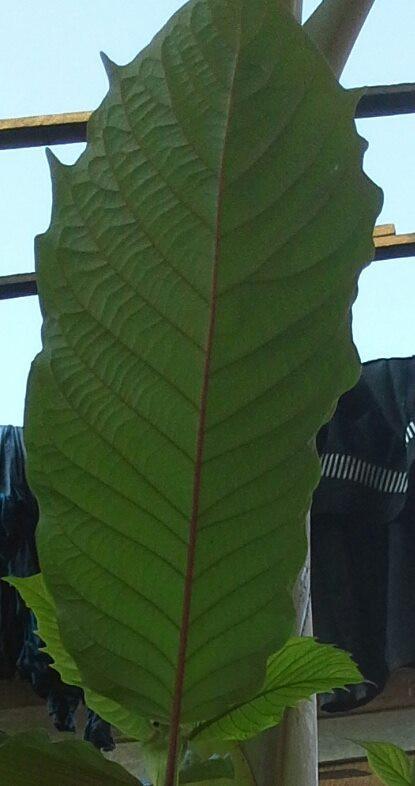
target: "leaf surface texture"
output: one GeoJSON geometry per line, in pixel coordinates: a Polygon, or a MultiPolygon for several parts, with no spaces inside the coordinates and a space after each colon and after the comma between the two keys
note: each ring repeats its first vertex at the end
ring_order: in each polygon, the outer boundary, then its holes
{"type": "Polygon", "coordinates": [[[37,242],[37,270],[44,321],[43,349],[30,374],[26,426],[30,481],[41,505],[38,546],[45,584],[55,604],[61,640],[88,689],[121,705],[128,714],[169,721],[174,706],[185,723],[208,719],[259,692],[269,656],[284,644],[295,626],[291,591],[306,553],[305,518],[320,471],[313,439],[341,393],[354,384],[360,371],[350,339],[349,311],[359,271],[373,257],[372,228],[381,203],[379,192],[361,171],[364,144],[354,129],[355,96],[341,88],[303,30],[272,0],[190,0],[131,64],[120,68],[108,62],[110,91],[89,124],[87,149],[73,167],[52,161],[53,209],[50,228],[37,242]]]}

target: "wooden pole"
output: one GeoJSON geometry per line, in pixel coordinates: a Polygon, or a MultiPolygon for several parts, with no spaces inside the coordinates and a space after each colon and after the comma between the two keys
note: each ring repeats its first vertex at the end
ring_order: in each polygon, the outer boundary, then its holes
{"type": "Polygon", "coordinates": [[[302,18],[302,14],[303,0],[280,0],[293,14],[297,21],[301,23],[302,18]]]}
{"type": "Polygon", "coordinates": [[[364,24],[374,4],[374,0],[323,0],[304,26],[305,29],[326,57],[336,76],[340,78],[364,24]]]}
{"type": "MultiPolygon", "coordinates": [[[[298,708],[287,711],[283,722],[277,727],[266,732],[243,746],[243,751],[255,780],[255,786],[318,786],[318,750],[316,701],[308,702],[302,702],[298,708]]],[[[299,578],[294,593],[294,598],[297,614],[296,635],[312,636],[312,623],[310,579],[310,560],[309,556],[299,578]]]]}

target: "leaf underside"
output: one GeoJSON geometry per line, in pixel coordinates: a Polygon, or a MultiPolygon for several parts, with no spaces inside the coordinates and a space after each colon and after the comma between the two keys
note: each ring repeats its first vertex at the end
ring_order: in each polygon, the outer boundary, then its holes
{"type": "Polygon", "coordinates": [[[29,383],[25,430],[30,481],[41,505],[38,546],[44,581],[55,605],[61,641],[78,669],[83,686],[119,705],[134,718],[140,715],[168,722],[174,708],[185,722],[205,720],[254,695],[263,683],[267,657],[283,645],[295,626],[291,591],[306,552],[304,521],[320,471],[313,437],[331,413],[337,397],[357,380],[359,368],[350,338],[349,313],[359,271],[373,256],[372,228],[380,206],[379,192],[361,171],[364,144],[354,129],[355,96],[342,89],[301,28],[272,0],[190,0],[130,66],[108,66],[111,90],[89,123],[87,150],[71,168],[52,160],[53,208],[50,229],[36,240],[37,269],[43,317],[43,351],[34,363],[29,383]]]}
{"type": "Polygon", "coordinates": [[[390,743],[380,742],[363,742],[359,741],[359,745],[364,748],[367,754],[369,764],[374,773],[381,781],[386,786],[414,786],[415,782],[415,772],[410,758],[402,749],[390,743]]]}
{"type": "Polygon", "coordinates": [[[140,782],[119,765],[106,759],[88,743],[77,740],[52,743],[44,733],[22,733],[7,737],[0,741],[0,781],[3,786],[61,786],[121,786],[140,786],[140,782]]]}

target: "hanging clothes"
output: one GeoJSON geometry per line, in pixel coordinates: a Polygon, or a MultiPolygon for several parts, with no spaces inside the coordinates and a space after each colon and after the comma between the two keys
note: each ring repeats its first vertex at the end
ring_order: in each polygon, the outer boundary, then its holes
{"type": "Polygon", "coordinates": [[[415,445],[415,358],[374,361],[364,364],[361,378],[356,387],[341,398],[334,416],[319,434],[317,444],[322,464],[322,478],[314,497],[312,511],[312,590],[315,634],[320,641],[335,644],[351,653],[362,671],[366,683],[320,698],[325,711],[344,711],[368,702],[382,690],[391,671],[415,663],[415,476],[414,467],[415,445]]]}
{"type": "Polygon", "coordinates": [[[12,679],[16,672],[16,664],[20,656],[25,634],[26,616],[26,608],[17,592],[5,582],[0,579],[0,679],[12,679]]]}
{"type": "MultiPolygon", "coordinates": [[[[21,429],[10,426],[0,426],[0,576],[14,575],[19,576],[33,575],[39,571],[35,542],[35,528],[38,517],[37,502],[28,487],[25,472],[25,451],[21,429]]],[[[23,645],[27,623],[27,610],[16,590],[0,580],[0,678],[12,678],[16,671],[16,666],[23,645]]]]}
{"type": "MultiPolygon", "coordinates": [[[[84,700],[83,692],[80,688],[63,683],[58,673],[51,666],[52,661],[47,654],[42,651],[43,643],[36,634],[36,620],[34,614],[27,609],[24,639],[17,662],[17,670],[22,677],[30,682],[35,693],[46,701],[47,709],[56,729],[63,732],[76,732],[75,713],[84,700]]],[[[84,739],[88,741],[101,750],[112,751],[115,747],[110,725],[97,715],[87,708],[87,720],[84,732],[84,739]]]]}
{"type": "Polygon", "coordinates": [[[26,454],[23,439],[23,433],[21,428],[10,426],[0,426],[0,575],[13,575],[21,577],[32,575],[39,572],[39,565],[37,557],[35,541],[35,529],[38,518],[38,505],[28,486],[25,471],[26,454]]]}
{"type": "MultiPolygon", "coordinates": [[[[30,682],[34,691],[47,702],[48,711],[58,731],[75,731],[75,713],[83,698],[83,693],[79,688],[65,685],[56,671],[51,667],[52,661],[42,649],[43,643],[36,634],[36,620],[33,614],[25,605],[16,590],[0,579],[0,679],[13,679],[16,673],[30,682]]],[[[0,576],[27,577],[40,572],[36,549],[35,534],[39,514],[37,502],[28,485],[25,470],[26,457],[22,428],[10,426],[0,426],[0,576]]],[[[115,748],[110,725],[89,710],[84,736],[98,748],[108,751],[115,748]]]]}

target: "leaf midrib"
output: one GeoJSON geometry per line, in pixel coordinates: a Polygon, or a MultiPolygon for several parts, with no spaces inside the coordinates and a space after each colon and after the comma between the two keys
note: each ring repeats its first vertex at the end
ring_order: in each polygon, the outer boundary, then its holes
{"type": "Polygon", "coordinates": [[[222,152],[219,170],[219,179],[215,228],[215,244],[212,268],[211,292],[209,303],[209,319],[205,351],[205,359],[199,409],[199,419],[197,431],[191,514],[189,525],[189,539],[187,555],[187,564],[183,598],[183,605],[175,685],[172,706],[165,786],[174,786],[177,767],[177,760],[182,703],[185,674],[195,567],[200,500],[202,483],[202,470],[206,430],[207,411],[211,365],[217,317],[218,287],[218,269],[221,252],[223,207],[225,184],[225,164],[228,136],[233,112],[235,81],[241,49],[242,28],[240,19],[230,85],[222,152]]]}

